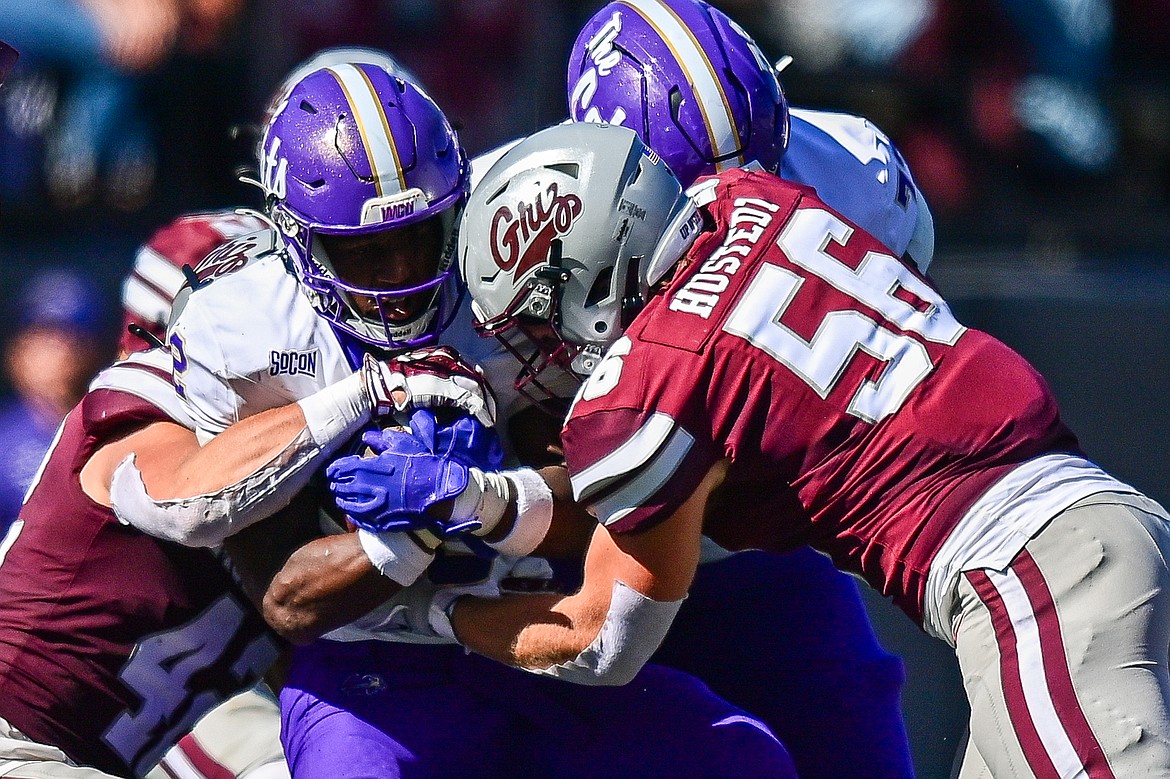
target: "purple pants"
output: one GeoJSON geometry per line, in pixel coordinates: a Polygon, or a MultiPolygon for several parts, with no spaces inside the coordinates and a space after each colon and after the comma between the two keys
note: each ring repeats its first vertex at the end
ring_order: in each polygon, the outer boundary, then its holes
{"type": "Polygon", "coordinates": [[[340,643],[321,641],[295,651],[289,678],[280,695],[283,745],[295,779],[384,779],[388,777],[531,777],[584,778],[669,777],[673,779],[726,776],[795,779],[796,775],[786,750],[763,723],[719,698],[693,676],[662,667],[647,666],[631,684],[621,687],[584,687],[521,672],[450,646],[419,646],[384,642],[340,643]]]}
{"type": "Polygon", "coordinates": [[[664,643],[651,661],[698,676],[718,695],[764,721],[788,748],[802,779],[837,779],[854,776],[869,779],[912,779],[914,772],[899,697],[905,674],[901,660],[885,651],[877,641],[853,578],[837,571],[829,560],[808,547],[783,555],[747,551],[722,561],[699,566],[697,577],[664,643]]]}

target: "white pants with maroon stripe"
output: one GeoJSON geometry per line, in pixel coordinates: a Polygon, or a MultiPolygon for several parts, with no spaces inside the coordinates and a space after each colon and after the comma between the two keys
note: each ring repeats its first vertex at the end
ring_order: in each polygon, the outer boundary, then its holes
{"type": "MultiPolygon", "coordinates": [[[[196,725],[193,732],[183,737],[147,775],[147,779],[288,779],[289,774],[279,739],[280,720],[278,707],[270,692],[262,686],[236,695],[210,711],[196,725]]],[[[119,779],[96,769],[72,765],[61,750],[53,746],[31,741],[0,717],[0,776],[15,779],[119,779]]]]}
{"type": "Polygon", "coordinates": [[[210,711],[196,723],[195,727],[164,755],[158,766],[147,774],[147,779],[286,779],[290,776],[279,739],[280,723],[279,707],[271,693],[263,685],[236,695],[210,711]]]}
{"type": "Polygon", "coordinates": [[[956,649],[971,709],[970,737],[959,778],[1013,777],[1112,779],[1126,777],[1170,777],[1170,518],[1157,503],[1135,495],[1100,493],[1080,501],[1045,525],[1004,572],[986,569],[967,572],[958,588],[956,649]]]}

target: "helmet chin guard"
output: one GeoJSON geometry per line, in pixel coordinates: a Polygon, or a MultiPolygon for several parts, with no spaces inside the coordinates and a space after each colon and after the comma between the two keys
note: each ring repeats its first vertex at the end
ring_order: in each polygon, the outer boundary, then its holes
{"type": "Polygon", "coordinates": [[[431,343],[455,316],[461,289],[453,267],[455,226],[470,189],[470,166],[452,127],[432,100],[418,87],[375,63],[341,63],[313,71],[291,86],[274,110],[262,137],[260,174],[270,217],[287,239],[292,265],[317,310],[339,330],[373,347],[396,349],[431,343]],[[433,274],[424,281],[386,288],[363,287],[349,282],[338,274],[320,240],[322,236],[361,237],[414,225],[433,217],[440,220],[441,236],[433,274]],[[385,314],[394,301],[421,295],[429,296],[421,312],[405,321],[394,321],[385,314]],[[376,314],[364,313],[355,301],[358,297],[373,300],[376,314]]]}

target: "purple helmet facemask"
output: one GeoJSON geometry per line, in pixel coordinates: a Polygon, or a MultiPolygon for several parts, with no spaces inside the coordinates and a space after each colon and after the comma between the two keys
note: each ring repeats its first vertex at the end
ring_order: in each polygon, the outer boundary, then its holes
{"type": "Polygon", "coordinates": [[[750,36],[725,15],[700,0],[623,0],[606,5],[585,24],[572,47],[568,70],[569,113],[572,120],[620,124],[636,131],[647,146],[659,154],[686,187],[700,176],[754,164],[774,173],[788,142],[788,107],[774,70],[750,36]]]}
{"type": "Polygon", "coordinates": [[[432,342],[454,316],[461,289],[453,267],[455,225],[469,191],[470,171],[467,159],[450,124],[430,98],[419,88],[375,65],[344,63],[312,72],[294,85],[265,128],[261,150],[260,172],[272,220],[286,237],[293,265],[315,308],[339,330],[375,347],[395,349],[432,342]],[[441,219],[442,244],[434,276],[421,283],[393,288],[362,288],[339,277],[319,236],[362,236],[415,224],[433,217],[441,219]],[[386,314],[397,300],[427,294],[429,303],[408,321],[394,321],[386,314]],[[376,314],[361,313],[354,298],[368,298],[376,302],[376,314]]]}

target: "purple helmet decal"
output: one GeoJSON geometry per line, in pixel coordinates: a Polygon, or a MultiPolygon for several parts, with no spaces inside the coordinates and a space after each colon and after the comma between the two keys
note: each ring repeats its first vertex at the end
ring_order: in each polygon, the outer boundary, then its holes
{"type": "Polygon", "coordinates": [[[591,17],[572,46],[568,71],[569,113],[573,120],[620,124],[635,130],[649,147],[661,155],[685,186],[698,177],[754,162],[774,172],[788,143],[788,107],[775,72],[753,40],[730,18],[700,0],[621,0],[609,3],[591,17]]]}
{"type": "Polygon", "coordinates": [[[18,54],[16,50],[2,41],[0,41],[0,84],[2,84],[18,58],[18,54]]]}
{"type": "Polygon", "coordinates": [[[418,87],[375,64],[338,64],[309,73],[291,88],[266,125],[260,151],[260,175],[272,219],[288,238],[294,266],[319,312],[339,329],[366,343],[383,348],[397,348],[431,342],[454,315],[460,286],[453,273],[454,227],[469,190],[471,168],[451,126],[434,102],[418,87]],[[365,236],[417,224],[436,216],[442,220],[442,242],[435,275],[424,282],[390,288],[362,288],[339,277],[320,238],[365,236]],[[425,308],[406,322],[387,315],[394,301],[425,294],[431,296],[425,308]],[[377,301],[377,313],[360,313],[357,298],[377,301]]]}

